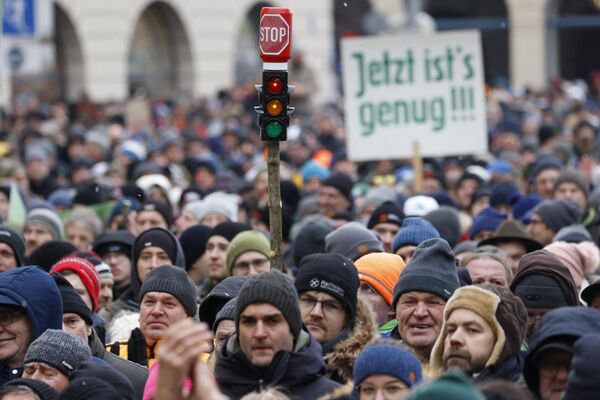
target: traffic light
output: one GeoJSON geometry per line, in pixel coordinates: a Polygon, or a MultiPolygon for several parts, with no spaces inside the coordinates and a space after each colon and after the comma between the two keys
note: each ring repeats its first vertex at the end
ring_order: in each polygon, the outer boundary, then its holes
{"type": "Polygon", "coordinates": [[[263,70],[263,76],[262,85],[257,85],[256,87],[259,93],[260,106],[254,107],[259,115],[259,122],[261,134],[261,140],[266,141],[283,141],[287,140],[287,128],[289,125],[289,118],[295,108],[289,106],[290,96],[293,86],[288,86],[288,72],[284,70],[263,70]]]}

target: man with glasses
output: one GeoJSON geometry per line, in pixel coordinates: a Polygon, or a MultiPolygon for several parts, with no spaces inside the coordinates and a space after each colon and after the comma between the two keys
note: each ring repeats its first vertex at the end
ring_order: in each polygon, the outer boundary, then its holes
{"type": "Polygon", "coordinates": [[[46,273],[36,267],[30,266],[10,270],[0,274],[0,385],[10,380],[21,377],[23,370],[23,363],[27,349],[33,341],[48,329],[62,329],[62,302],[59,290],[53,279],[46,273]]]}
{"type": "Polygon", "coordinates": [[[537,205],[533,210],[530,220],[527,226],[527,230],[531,237],[542,245],[545,246],[551,243],[553,238],[560,229],[567,226],[580,223],[582,218],[582,211],[578,204],[570,200],[561,199],[559,200],[546,200],[537,205]]]}
{"type": "Polygon", "coordinates": [[[333,379],[344,383],[352,379],[352,369],[354,361],[364,346],[378,337],[377,326],[373,312],[366,302],[357,298],[360,283],[357,270],[351,260],[339,254],[330,254],[320,253],[306,256],[301,260],[298,273],[294,284],[299,296],[302,320],[314,338],[321,344],[326,361],[329,376],[333,379]]]}
{"type": "Polygon", "coordinates": [[[270,271],[271,266],[269,258],[271,250],[269,242],[264,234],[254,231],[245,231],[236,235],[229,244],[226,255],[226,265],[228,276],[239,276],[254,275],[270,271]]]}

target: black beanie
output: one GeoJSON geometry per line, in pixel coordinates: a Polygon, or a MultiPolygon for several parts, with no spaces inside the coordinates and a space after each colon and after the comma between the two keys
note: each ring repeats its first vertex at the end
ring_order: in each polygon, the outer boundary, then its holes
{"type": "Polygon", "coordinates": [[[345,174],[337,172],[329,177],[320,184],[324,187],[332,187],[336,189],[349,201],[350,205],[349,209],[352,209],[354,204],[353,200],[352,191],[353,183],[351,178],[345,174]]]}
{"type": "Polygon", "coordinates": [[[9,386],[25,386],[29,388],[42,400],[55,400],[59,399],[59,393],[54,389],[50,386],[44,382],[37,380],[26,378],[18,378],[6,382],[2,387],[3,388],[9,386]]]}
{"type": "Polygon", "coordinates": [[[192,280],[183,269],[172,265],[163,265],[151,271],[141,286],[139,296],[139,303],[141,303],[145,294],[149,292],[161,292],[171,294],[180,301],[191,317],[195,316],[197,311],[196,294],[196,288],[192,280]]]}
{"type": "Polygon", "coordinates": [[[177,253],[178,247],[176,241],[177,239],[168,231],[162,228],[151,228],[140,234],[136,239],[133,246],[133,255],[132,259],[134,269],[141,252],[145,248],[153,246],[159,247],[165,251],[169,257],[172,263],[176,263],[177,259],[177,253]]]}
{"type": "Polygon", "coordinates": [[[299,264],[302,258],[310,254],[325,252],[325,237],[334,230],[333,226],[327,219],[323,218],[312,221],[308,221],[305,225],[304,224],[296,236],[292,246],[292,253],[296,264],[299,264]]]}
{"type": "Polygon", "coordinates": [[[556,308],[571,305],[567,300],[566,296],[558,282],[553,277],[533,274],[522,278],[514,288],[514,292],[524,303],[527,307],[556,308]]]}
{"type": "Polygon", "coordinates": [[[186,270],[189,270],[196,261],[201,258],[205,251],[208,237],[211,231],[210,227],[203,225],[195,225],[184,230],[179,239],[181,245],[185,256],[186,264],[186,270]]]}
{"type": "Polygon", "coordinates": [[[121,400],[122,398],[111,385],[97,378],[91,377],[84,378],[79,378],[71,381],[65,390],[60,395],[60,400],[79,400],[83,399],[90,400],[121,400]]]}
{"type": "Polygon", "coordinates": [[[234,222],[224,222],[215,226],[211,231],[208,237],[209,238],[213,236],[221,236],[230,241],[238,234],[244,231],[252,230],[251,226],[247,224],[234,222]]]}
{"type": "Polygon", "coordinates": [[[141,209],[137,212],[148,211],[155,211],[159,213],[163,218],[168,226],[171,226],[173,222],[173,213],[172,209],[169,205],[159,201],[149,200],[144,202],[141,206],[141,209]]]}
{"type": "Polygon", "coordinates": [[[34,265],[39,267],[48,273],[53,265],[67,255],[77,251],[77,248],[72,244],[70,242],[58,240],[52,240],[42,244],[30,254],[27,263],[30,265],[34,265]]]}
{"type": "Polygon", "coordinates": [[[460,287],[459,280],[457,275],[455,258],[446,240],[438,238],[434,238],[422,242],[415,251],[413,257],[402,272],[394,288],[393,295],[393,307],[395,308],[399,298],[403,293],[415,291],[420,291],[434,294],[446,301],[451,297],[455,290],[460,287]]]}
{"type": "Polygon", "coordinates": [[[84,320],[87,325],[92,326],[93,324],[91,310],[72,286],[63,276],[58,273],[52,273],[51,275],[58,287],[60,292],[63,304],[63,313],[71,313],[79,315],[84,320]]]}
{"type": "Polygon", "coordinates": [[[569,200],[561,199],[557,200],[545,200],[539,204],[534,208],[533,213],[538,215],[547,227],[557,232],[563,227],[580,223],[582,216],[582,211],[577,203],[569,200]]]}
{"type": "Polygon", "coordinates": [[[238,295],[235,313],[235,317],[236,331],[239,332],[239,324],[240,316],[246,307],[252,304],[261,303],[267,303],[272,305],[282,312],[288,323],[294,339],[297,339],[302,327],[302,320],[299,305],[298,297],[291,278],[274,269],[268,272],[252,276],[244,283],[238,295]]]}
{"type": "Polygon", "coordinates": [[[200,321],[206,323],[212,327],[217,314],[228,301],[237,296],[243,284],[247,280],[248,276],[231,276],[226,278],[215,286],[200,304],[198,314],[200,321]]]}
{"type": "Polygon", "coordinates": [[[135,238],[129,231],[123,230],[116,230],[118,231],[102,233],[94,242],[93,249],[101,257],[110,252],[121,253],[125,254],[128,257],[130,257],[135,238]]]}
{"type": "Polygon", "coordinates": [[[121,395],[120,399],[133,400],[136,398],[132,384],[128,378],[121,372],[108,363],[99,363],[92,361],[83,364],[69,375],[69,380],[72,381],[80,379],[97,378],[111,385],[116,392],[121,395]]]}
{"type": "Polygon", "coordinates": [[[11,247],[14,253],[17,264],[17,267],[23,266],[25,263],[25,243],[23,238],[20,233],[9,227],[5,225],[0,225],[0,242],[6,244],[11,247]]]}
{"type": "Polygon", "coordinates": [[[368,221],[367,226],[368,229],[372,229],[376,225],[382,223],[388,223],[397,225],[398,227],[402,226],[404,215],[402,211],[395,203],[391,202],[384,202],[376,208],[371,216],[368,221]]]}
{"type": "Polygon", "coordinates": [[[591,332],[575,341],[573,348],[573,357],[571,361],[571,368],[568,380],[564,399],[571,400],[593,400],[597,399],[600,392],[600,380],[598,380],[597,370],[594,366],[600,356],[600,334],[591,332]]]}
{"type": "Polygon", "coordinates": [[[320,253],[305,256],[301,261],[294,285],[299,294],[306,291],[314,290],[326,293],[336,298],[345,306],[351,320],[353,321],[356,315],[357,299],[358,291],[360,284],[357,269],[350,259],[339,254],[331,253],[320,253]]]}

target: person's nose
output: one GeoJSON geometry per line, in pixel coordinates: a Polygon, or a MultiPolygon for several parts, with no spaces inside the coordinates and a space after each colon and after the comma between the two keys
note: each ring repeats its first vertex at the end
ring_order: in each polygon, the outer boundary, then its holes
{"type": "Polygon", "coordinates": [[[418,302],[416,306],[414,311],[414,315],[419,317],[423,318],[428,316],[428,309],[425,303],[423,302],[418,302]]]}
{"type": "Polygon", "coordinates": [[[316,302],[312,310],[311,311],[310,315],[317,318],[323,318],[324,316],[321,302],[316,302]]]}

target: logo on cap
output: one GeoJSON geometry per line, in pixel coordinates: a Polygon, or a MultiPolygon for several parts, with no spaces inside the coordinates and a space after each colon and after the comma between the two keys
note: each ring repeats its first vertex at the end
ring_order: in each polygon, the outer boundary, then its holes
{"type": "Polygon", "coordinates": [[[320,283],[319,279],[315,278],[314,278],[309,282],[310,287],[315,288],[317,288],[320,284],[320,283]]]}

